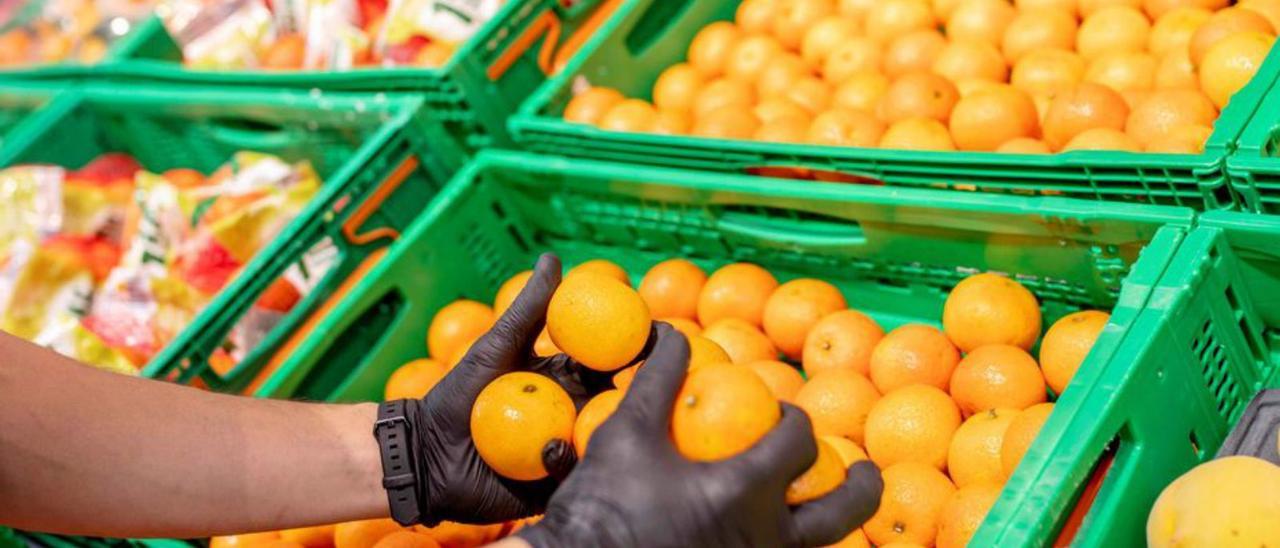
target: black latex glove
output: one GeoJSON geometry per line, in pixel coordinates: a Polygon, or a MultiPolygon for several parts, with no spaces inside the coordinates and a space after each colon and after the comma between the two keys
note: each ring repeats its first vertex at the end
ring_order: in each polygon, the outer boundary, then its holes
{"type": "Polygon", "coordinates": [[[815,462],[817,449],[809,419],[799,408],[785,404],[779,424],[755,445],[738,456],[714,463],[692,462],[679,454],[670,438],[669,425],[675,399],[685,377],[689,352],[687,340],[667,324],[659,324],[657,342],[644,367],[640,369],[618,409],[592,436],[586,456],[552,498],[543,519],[537,525],[523,529],[517,534],[536,548],[598,546],[686,547],[691,546],[819,546],[838,542],[877,510],[883,485],[878,469],[868,460],[851,465],[845,482],[826,496],[792,508],[783,502],[787,485],[815,462]]]}
{"type": "Polygon", "coordinates": [[[557,257],[548,254],[540,257],[534,273],[516,300],[491,329],[474,344],[462,360],[420,401],[409,402],[406,413],[412,425],[418,470],[419,506],[424,524],[433,525],[443,520],[473,523],[492,523],[529,516],[543,511],[551,494],[577,462],[574,449],[568,442],[553,440],[543,450],[543,461],[551,477],[539,481],[523,482],[498,476],[480,457],[471,438],[470,417],[475,399],[489,383],[504,374],[515,371],[535,371],[555,379],[570,394],[579,410],[594,394],[610,387],[608,376],[596,373],[575,363],[563,354],[546,358],[535,358],[532,347],[544,324],[548,302],[561,280],[561,266],[557,257]]]}

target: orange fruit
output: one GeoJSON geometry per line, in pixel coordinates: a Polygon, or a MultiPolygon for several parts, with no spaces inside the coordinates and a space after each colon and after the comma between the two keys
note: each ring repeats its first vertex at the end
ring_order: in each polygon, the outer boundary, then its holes
{"type": "Polygon", "coordinates": [[[608,131],[633,132],[650,132],[657,121],[657,110],[646,101],[638,99],[627,99],[615,105],[600,119],[598,127],[608,131]]]}
{"type": "Polygon", "coordinates": [[[984,41],[967,40],[969,41],[951,41],[939,52],[931,69],[935,73],[955,82],[971,78],[1002,82],[1008,80],[1008,66],[1003,56],[994,44],[984,41]]]}
{"type": "Polygon", "coordinates": [[[1097,128],[1122,129],[1129,112],[1129,108],[1120,94],[1108,87],[1092,83],[1083,82],[1068,89],[1061,90],[1052,100],[1046,113],[1043,125],[1045,141],[1055,150],[1059,150],[1080,133],[1097,128]]]}
{"type": "Polygon", "coordinates": [[[897,37],[887,44],[882,57],[882,65],[884,73],[890,77],[897,77],[913,72],[930,70],[938,55],[946,45],[947,41],[937,30],[927,29],[912,32],[897,37]]]}
{"type": "Polygon", "coordinates": [[[857,310],[846,309],[831,313],[821,318],[808,332],[802,354],[803,358],[802,362],[805,373],[811,377],[825,371],[836,370],[852,370],[865,375],[869,373],[872,351],[885,335],[884,329],[874,320],[857,310]]]}
{"type": "Polygon", "coordinates": [[[786,97],[772,97],[760,100],[753,109],[754,114],[764,125],[781,120],[794,121],[803,121],[807,125],[811,118],[809,111],[786,97]]]}
{"type": "Polygon", "coordinates": [[[876,72],[880,70],[883,59],[883,53],[882,46],[876,41],[866,37],[850,37],[834,47],[825,58],[821,66],[822,78],[831,85],[838,85],[850,77],[861,72],[876,72]]]}
{"type": "Polygon", "coordinates": [[[885,43],[894,38],[913,31],[935,28],[937,23],[929,2],[922,0],[879,0],[871,5],[865,14],[864,25],[867,35],[881,43],[885,43]]]}
{"type": "Polygon", "coordinates": [[[771,359],[754,361],[746,364],[746,367],[755,372],[765,383],[778,400],[790,403],[794,401],[796,396],[805,382],[800,373],[793,367],[785,363],[771,359]]]}
{"type": "Polygon", "coordinates": [[[996,152],[1004,153],[1023,154],[1048,154],[1052,152],[1048,145],[1044,142],[1040,140],[1031,138],[1021,137],[1006,142],[996,149],[996,152]]]}
{"type": "Polygon", "coordinates": [[[1229,6],[1230,0],[1144,0],[1143,5],[1144,10],[1152,20],[1157,20],[1176,10],[1192,8],[1208,11],[1215,11],[1229,6]]]}
{"type": "Polygon", "coordinates": [[[707,365],[732,363],[731,359],[727,352],[715,342],[700,335],[687,337],[690,347],[689,372],[707,365]]]}
{"type": "Polygon", "coordinates": [[[687,337],[691,337],[702,333],[702,328],[696,321],[685,318],[671,317],[657,318],[657,321],[665,322],[669,324],[677,331],[683,334],[687,337]]]}
{"type": "Polygon", "coordinates": [[[893,330],[875,346],[869,361],[870,379],[883,394],[911,384],[924,384],[944,390],[948,389],[952,373],[960,359],[959,352],[941,331],[931,326],[919,324],[907,324],[893,330]]]}
{"type": "Polygon", "coordinates": [[[783,47],[792,51],[799,49],[807,31],[817,23],[827,17],[835,13],[835,5],[833,0],[789,0],[785,2],[779,2],[771,26],[773,35],[783,47]]]}
{"type": "Polygon", "coordinates": [[[975,92],[958,100],[950,118],[950,130],[958,149],[976,151],[993,151],[1003,143],[1018,137],[1036,137],[1039,133],[1038,115],[1034,102],[1025,92],[1011,86],[999,86],[975,92]]]}
{"type": "Polygon", "coordinates": [[[961,0],[931,0],[931,6],[935,14],[940,22],[945,23],[950,17],[958,6],[961,0]]]}
{"type": "Polygon", "coordinates": [[[700,71],[686,63],[679,63],[666,69],[660,74],[653,87],[652,94],[654,104],[660,109],[691,110],[701,88],[707,80],[700,71]]]}
{"type": "Polygon", "coordinates": [[[1015,0],[1014,3],[1016,8],[1020,11],[1028,11],[1047,8],[1054,9],[1060,9],[1069,13],[1075,16],[1079,14],[1079,2],[1076,0],[1015,0]]]}
{"type": "Polygon", "coordinates": [[[893,123],[883,134],[878,147],[888,149],[917,150],[952,151],[957,150],[947,126],[934,118],[914,117],[903,119],[893,123]]]}
{"type": "Polygon", "coordinates": [[[1140,52],[1146,50],[1151,24],[1145,15],[1137,9],[1129,6],[1116,5],[1097,10],[1085,18],[1079,27],[1076,37],[1076,50],[1088,61],[1103,54],[1130,51],[1140,52]]]}
{"type": "Polygon", "coordinates": [[[495,295],[493,306],[493,311],[495,318],[501,316],[515,300],[533,274],[532,270],[526,270],[513,275],[504,282],[495,295]]]}
{"type": "Polygon", "coordinates": [[[800,106],[810,113],[815,114],[826,110],[830,105],[832,91],[830,85],[821,79],[811,76],[807,76],[794,81],[791,86],[783,95],[787,99],[800,106]]]}
{"type": "Polygon", "coordinates": [[[551,298],[547,309],[546,324],[552,340],[558,348],[586,367],[601,371],[613,371],[630,363],[644,348],[650,332],[651,316],[645,303],[635,291],[614,278],[593,272],[583,272],[566,276],[551,298]]]}
{"type": "Polygon", "coordinates": [[[497,539],[502,532],[503,524],[479,525],[466,524],[449,521],[444,521],[439,524],[430,528],[419,525],[415,526],[414,530],[431,536],[444,548],[473,548],[482,546],[497,539]]]}
{"type": "Polygon", "coordinates": [[[784,283],[773,292],[766,303],[763,316],[763,330],[782,353],[796,360],[801,359],[807,335],[812,327],[828,314],[846,308],[847,304],[839,289],[827,282],[815,279],[803,278],[784,283]]]}
{"type": "Polygon", "coordinates": [[[1214,45],[1231,36],[1246,32],[1258,33],[1273,37],[1276,30],[1267,19],[1255,11],[1241,7],[1231,7],[1217,12],[1199,26],[1193,34],[1188,45],[1190,58],[1195,66],[1200,67],[1205,57],[1214,45]]]}
{"type": "Polygon", "coordinates": [[[932,466],[940,470],[945,469],[948,451],[954,433],[961,423],[960,413],[952,399],[942,390],[929,385],[913,384],[888,392],[874,404],[867,415],[865,427],[866,437],[865,447],[872,460],[882,468],[903,462],[916,462],[932,466]]]}
{"type": "Polygon", "coordinates": [[[759,141],[793,143],[803,143],[807,137],[808,127],[810,123],[807,118],[784,118],[761,124],[752,138],[759,141]]]}
{"type": "Polygon", "coordinates": [[[653,266],[642,278],[637,292],[644,301],[652,315],[659,318],[670,318],[674,317],[692,319],[696,317],[698,296],[708,277],[701,268],[689,261],[682,259],[669,259],[653,266]]]}
{"type": "Polygon", "coordinates": [[[776,18],[780,4],[775,0],[745,0],[739,6],[735,14],[735,22],[741,31],[748,34],[768,33],[771,29],[772,21],[776,18]]]}
{"type": "Polygon", "coordinates": [[[1061,394],[1087,355],[1110,318],[1109,313],[1093,310],[1086,310],[1064,316],[1051,326],[1042,340],[1039,354],[1044,376],[1049,387],[1057,394],[1061,394]]]}
{"type": "Polygon", "coordinates": [[[687,54],[688,63],[705,76],[711,78],[721,75],[731,55],[734,46],[741,37],[741,33],[731,22],[719,21],[706,26],[696,34],[690,44],[687,54]]]}
{"type": "Polygon", "coordinates": [[[756,79],[774,57],[783,53],[783,47],[772,37],[768,35],[759,34],[744,36],[736,42],[725,65],[725,75],[730,78],[738,79],[753,85],[756,79]]]}
{"type": "Polygon", "coordinates": [[[274,531],[266,532],[250,533],[233,535],[217,536],[210,538],[209,544],[210,548],[222,548],[245,547],[261,545],[281,540],[280,534],[274,531]]]}
{"type": "Polygon", "coordinates": [[[392,533],[404,530],[400,525],[390,519],[383,518],[339,523],[335,525],[333,541],[335,548],[371,548],[384,537],[392,533]]]}
{"type": "Polygon", "coordinates": [[[947,38],[953,41],[985,41],[998,46],[1007,28],[1017,15],[1015,8],[1006,0],[962,0],[951,13],[946,22],[945,29],[947,38]]]}
{"type": "Polygon", "coordinates": [[[995,482],[983,483],[960,487],[941,510],[938,526],[937,548],[964,548],[981,525],[990,509],[996,502],[1002,489],[1001,483],[995,482]]]}
{"type": "Polygon", "coordinates": [[[780,420],[781,411],[776,399],[762,380],[750,369],[730,364],[712,364],[691,371],[676,398],[676,404],[671,421],[671,432],[677,450],[685,457],[697,461],[717,461],[736,455],[753,445],[780,420]]]}
{"type": "Polygon", "coordinates": [[[807,136],[808,141],[815,144],[858,147],[876,147],[885,129],[884,124],[874,116],[864,111],[837,108],[826,111],[815,117],[811,123],[807,136]]]}
{"type": "Polygon", "coordinates": [[[303,67],[306,45],[306,37],[297,33],[287,33],[280,36],[272,43],[268,47],[261,57],[259,67],[268,70],[298,70],[303,67]]]}
{"type": "Polygon", "coordinates": [[[740,318],[723,318],[707,326],[701,335],[717,344],[729,355],[731,363],[746,363],[755,361],[776,359],[778,352],[773,343],[760,329],[740,318]]]}
{"type": "Polygon", "coordinates": [[[1280,0],[1242,0],[1237,3],[1237,6],[1249,9],[1267,18],[1275,30],[1280,30],[1280,0]]]}
{"type": "Polygon", "coordinates": [[[1005,433],[1012,421],[1021,411],[1013,409],[993,408],[969,417],[957,430],[952,440],[948,455],[948,474],[955,484],[961,488],[968,486],[989,483],[1001,484],[1004,480],[1001,464],[1000,450],[1005,433]]]}
{"type": "Polygon", "coordinates": [[[1217,41],[1207,52],[1199,63],[1199,81],[1204,92],[1218,109],[1224,109],[1231,97],[1253,78],[1270,50],[1275,40],[1274,35],[1255,32],[1241,32],[1217,41]]]}
{"type": "Polygon", "coordinates": [[[759,128],[760,122],[749,110],[749,105],[738,105],[721,107],[699,116],[688,134],[703,137],[725,139],[750,139],[759,128]]]}
{"type": "Polygon", "coordinates": [[[1042,8],[1021,12],[1010,22],[1005,30],[1000,43],[1002,52],[1007,60],[1016,65],[1026,54],[1045,48],[1060,50],[1070,50],[1074,48],[1078,24],[1073,14],[1060,8],[1042,8]]]}
{"type": "Polygon", "coordinates": [[[839,436],[827,435],[819,438],[835,449],[846,469],[854,463],[863,460],[870,460],[865,452],[858,444],[847,438],[839,436]]]}
{"type": "Polygon", "coordinates": [[[623,268],[609,260],[603,259],[592,259],[579,264],[566,272],[565,277],[588,272],[599,274],[612,278],[630,287],[630,281],[629,276],[623,268]]]}
{"type": "Polygon", "coordinates": [[[1142,148],[1138,142],[1127,134],[1120,131],[1108,128],[1094,128],[1079,134],[1064,146],[1062,151],[1087,150],[1141,152],[1142,148]]]}
{"type": "Polygon", "coordinates": [[[793,82],[805,77],[813,76],[813,72],[807,64],[796,55],[789,53],[784,53],[773,57],[757,77],[756,84],[757,97],[764,99],[785,95],[793,82]]]}
{"type": "Polygon", "coordinates": [[[955,486],[943,473],[932,467],[913,462],[905,462],[885,467],[882,472],[884,487],[877,512],[862,526],[864,531],[874,545],[883,546],[895,542],[907,542],[927,546],[932,545],[936,536],[942,510],[955,491],[955,486]]]}
{"type": "Polygon", "coordinates": [[[440,544],[430,535],[412,531],[397,531],[385,536],[374,544],[374,548],[440,548],[440,544]]]}
{"type": "Polygon", "coordinates": [[[1180,125],[1171,129],[1168,135],[1152,140],[1145,148],[1146,152],[1163,153],[1198,154],[1204,152],[1204,147],[1213,130],[1209,126],[1189,125],[1180,125]]]}
{"type": "Polygon", "coordinates": [[[335,525],[329,524],[316,526],[282,530],[278,533],[282,540],[293,542],[301,545],[305,548],[329,548],[333,546],[334,541],[335,525]]]}
{"type": "Polygon", "coordinates": [[[634,379],[636,373],[643,362],[624,368],[616,372],[612,379],[613,386],[620,391],[625,391],[634,379]]]}
{"type": "Polygon", "coordinates": [[[1200,91],[1187,89],[1157,90],[1132,109],[1126,121],[1125,131],[1140,143],[1145,145],[1168,134],[1174,127],[1182,125],[1194,125],[1211,126],[1217,118],[1217,112],[1212,103],[1200,91]]]}
{"type": "Polygon", "coordinates": [[[438,310],[428,329],[427,344],[430,355],[438,360],[447,360],[456,354],[463,345],[488,331],[495,319],[492,308],[474,300],[460,299],[438,310]]]}
{"type": "Polygon", "coordinates": [[[743,319],[756,326],[761,326],[766,301],[779,284],[772,274],[757,265],[746,263],[733,263],[716,270],[708,279],[699,295],[697,310],[697,319],[701,325],[709,325],[722,318],[733,317],[743,319]]]}
{"type": "Polygon", "coordinates": [[[658,112],[653,124],[649,131],[652,133],[663,135],[682,135],[688,133],[692,125],[692,121],[688,111],[684,110],[670,109],[660,109],[658,112]]]}
{"type": "Polygon", "coordinates": [[[864,18],[866,14],[877,0],[838,0],[837,5],[837,12],[841,15],[848,17],[854,17],[860,20],[864,18]]]}
{"type": "Polygon", "coordinates": [[[820,438],[815,440],[818,448],[817,456],[813,465],[789,484],[785,492],[785,502],[789,505],[798,505],[821,497],[834,490],[846,479],[846,467],[843,463],[839,454],[834,448],[820,438]]]}
{"type": "Polygon", "coordinates": [[[1192,37],[1197,29],[1211,18],[1212,12],[1203,8],[1191,7],[1181,7],[1169,11],[1160,17],[1155,19],[1148,39],[1147,50],[1157,56],[1162,56],[1171,51],[1189,48],[1192,37]]]}
{"type": "Polygon", "coordinates": [[[998,407],[1014,408],[1020,410],[1044,402],[1044,379],[1034,359],[1022,348],[1001,344],[985,344],[967,354],[951,375],[951,394],[963,415],[967,416],[998,407]]]}
{"type": "Polygon", "coordinates": [[[1196,70],[1191,62],[1186,47],[1168,52],[1158,60],[1154,82],[1156,90],[1165,89],[1199,89],[1200,85],[1196,70]]]}
{"type": "Polygon", "coordinates": [[[505,374],[488,384],[476,398],[472,409],[470,422],[472,438],[477,451],[485,462],[497,473],[505,477],[522,481],[536,480],[548,476],[542,461],[542,451],[545,445],[555,439],[572,440],[576,413],[573,401],[562,387],[550,378],[532,372],[514,372],[505,374]]]}
{"type": "Polygon", "coordinates": [[[441,380],[447,371],[444,365],[435,360],[425,359],[418,359],[407,363],[395,370],[388,379],[384,392],[384,400],[388,401],[407,398],[412,399],[421,399],[441,380]]]}
{"type": "Polygon", "coordinates": [[[620,390],[607,390],[598,394],[589,401],[578,414],[572,430],[572,439],[576,453],[580,459],[584,456],[591,436],[598,427],[609,418],[616,409],[621,401],[624,393],[620,390]]]}
{"type": "Polygon", "coordinates": [[[891,83],[888,77],[878,72],[860,72],[849,77],[841,84],[834,89],[831,101],[834,108],[843,108],[874,112],[889,88],[891,83]]]}
{"type": "Polygon", "coordinates": [[[560,350],[551,339],[548,330],[544,327],[535,342],[533,347],[535,355],[539,357],[548,357],[562,352],[560,350]]]}
{"type": "Polygon", "coordinates": [[[944,331],[954,344],[963,352],[969,352],[978,347],[988,344],[1010,344],[1028,350],[1040,336],[1041,316],[1038,302],[1032,293],[1015,280],[992,272],[968,276],[953,288],[944,305],[943,318],[944,331]]]}
{"type": "Polygon", "coordinates": [[[1062,49],[1043,48],[1027,52],[1014,65],[1010,79],[1011,85],[1029,94],[1036,95],[1048,95],[1072,86],[1083,80],[1085,69],[1084,60],[1074,52],[1062,49]]]}
{"type": "Polygon", "coordinates": [[[710,81],[702,87],[695,99],[693,110],[694,117],[703,118],[717,109],[730,108],[749,111],[756,101],[754,86],[739,80],[724,78],[719,78],[710,81]]]}
{"type": "Polygon", "coordinates": [[[881,396],[874,386],[864,375],[852,370],[831,370],[812,375],[795,396],[795,404],[808,414],[812,422],[815,435],[821,436],[830,435],[845,437],[860,444],[864,442],[866,422],[868,413],[881,396]]]}
{"type": "Polygon", "coordinates": [[[616,104],[621,102],[626,98],[615,89],[602,87],[593,87],[574,96],[567,105],[564,112],[564,119],[569,122],[594,125],[603,117],[606,112],[616,104]]]}
{"type": "Polygon", "coordinates": [[[800,48],[801,58],[812,67],[817,67],[821,66],[829,54],[844,42],[861,35],[862,30],[858,20],[838,15],[830,15],[812,25],[805,33],[800,48]]]}
{"type": "Polygon", "coordinates": [[[878,106],[877,114],[885,123],[893,123],[907,118],[922,117],[932,118],[942,122],[947,121],[960,95],[954,84],[943,77],[929,72],[913,72],[898,77],[889,87],[878,106]]]}
{"type": "Polygon", "coordinates": [[[1054,407],[1053,403],[1042,403],[1027,408],[1014,417],[1005,432],[1000,451],[1002,472],[1006,479],[1012,475],[1020,461],[1032,444],[1054,407]]]}
{"type": "Polygon", "coordinates": [[[1091,61],[1085,73],[1084,81],[1101,84],[1123,93],[1134,91],[1145,91],[1153,89],[1154,85],[1157,62],[1153,56],[1144,52],[1119,51],[1099,55],[1091,61]]]}
{"type": "Polygon", "coordinates": [[[1120,6],[1133,8],[1141,12],[1144,0],[1078,0],[1078,7],[1081,17],[1085,18],[1103,9],[1110,7],[1120,6]]]}
{"type": "Polygon", "coordinates": [[[836,543],[828,546],[827,548],[871,548],[870,544],[863,530],[860,527],[836,543]]]}

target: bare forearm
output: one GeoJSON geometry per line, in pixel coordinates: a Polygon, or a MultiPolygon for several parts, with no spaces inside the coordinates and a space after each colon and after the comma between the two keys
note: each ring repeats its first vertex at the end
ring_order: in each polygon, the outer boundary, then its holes
{"type": "Polygon", "coordinates": [[[36,530],[109,536],[201,536],[384,516],[388,508],[380,482],[378,450],[371,435],[375,406],[342,406],[259,400],[206,393],[195,389],[93,370],[0,332],[0,523],[36,530]]]}

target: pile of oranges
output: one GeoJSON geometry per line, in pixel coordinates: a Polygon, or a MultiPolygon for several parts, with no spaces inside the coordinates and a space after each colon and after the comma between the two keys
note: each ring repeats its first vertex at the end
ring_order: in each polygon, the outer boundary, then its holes
{"type": "Polygon", "coordinates": [[[686,62],[666,68],[654,83],[650,100],[625,97],[615,89],[595,86],[575,96],[564,110],[564,119],[609,130],[856,147],[1037,153],[1086,150],[1174,153],[1200,153],[1222,108],[1256,73],[1280,28],[1280,0],[1243,0],[1232,6],[1225,0],[743,0],[733,21],[717,21],[703,28],[690,43],[686,62]]]}
{"type": "Polygon", "coordinates": [[[417,526],[409,528],[402,527],[390,519],[374,519],[286,530],[216,537],[210,539],[209,548],[467,548],[482,546],[515,532],[537,519],[529,519],[491,525],[469,525],[446,521],[434,527],[417,526]]]}
{"type": "MultiPolygon", "coordinates": [[[[691,348],[690,371],[672,416],[672,439],[680,452],[692,460],[714,461],[732,456],[751,446],[780,420],[778,401],[792,402],[810,415],[819,449],[817,463],[790,486],[787,502],[795,504],[818,497],[838,486],[851,462],[869,458],[882,468],[887,487],[878,513],[842,546],[903,542],[961,547],[972,535],[1053,408],[1047,396],[1063,392],[1109,318],[1103,311],[1081,311],[1061,318],[1044,333],[1037,297],[1017,281],[991,272],[970,276],[955,286],[946,300],[939,328],[922,324],[904,324],[887,331],[873,318],[851,307],[838,287],[819,279],[801,278],[782,283],[763,267],[747,263],[728,264],[710,273],[684,259],[669,259],[651,267],[633,291],[627,271],[612,262],[596,259],[570,269],[549,305],[546,329],[535,351],[544,356],[563,351],[586,367],[613,373],[615,389],[600,393],[576,413],[566,392],[548,378],[525,372],[503,375],[480,394],[472,413],[473,438],[482,457],[503,476],[532,480],[546,475],[539,458],[541,447],[554,438],[571,441],[582,456],[592,433],[617,407],[635,374],[651,320],[665,321],[687,336],[691,348]],[[1038,360],[1028,353],[1039,342],[1038,360]]],[[[526,270],[503,284],[492,307],[462,299],[443,308],[432,321],[427,341],[433,359],[411,362],[391,375],[386,397],[416,397],[425,393],[512,300],[530,277],[526,270]]]]}

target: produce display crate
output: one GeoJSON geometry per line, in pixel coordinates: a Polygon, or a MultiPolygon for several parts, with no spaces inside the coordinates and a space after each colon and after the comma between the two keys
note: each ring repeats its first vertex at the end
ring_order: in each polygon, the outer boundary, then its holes
{"type": "Polygon", "coordinates": [[[142,370],[142,375],[187,383],[197,381],[214,390],[233,391],[247,387],[298,327],[331,299],[338,298],[385,249],[424,208],[458,168],[459,152],[450,148],[436,126],[423,120],[422,100],[410,96],[209,89],[195,91],[170,88],[94,85],[55,99],[0,148],[0,166],[22,163],[49,163],[76,168],[105,152],[131,153],[145,169],[157,171],[186,166],[209,174],[241,150],[270,153],[289,161],[309,160],[325,185],[284,231],[250,260],[194,321],[142,370]],[[220,375],[209,366],[209,357],[222,346],[232,329],[271,284],[295,264],[312,269],[321,256],[333,265],[314,287],[234,369],[220,375]]]}
{"type": "Polygon", "coordinates": [[[71,61],[59,63],[11,67],[0,67],[0,81],[13,80],[67,80],[80,78],[91,74],[95,67],[133,58],[177,59],[178,51],[172,39],[165,30],[162,22],[154,15],[133,24],[133,28],[110,44],[101,62],[88,65],[71,61]]]}
{"type": "MultiPolygon", "coordinates": [[[[256,395],[345,402],[381,400],[387,377],[401,364],[426,355],[425,334],[436,311],[459,297],[489,302],[506,277],[530,267],[541,252],[556,251],[567,266],[594,258],[607,258],[626,268],[635,283],[651,265],[673,256],[685,257],[710,270],[733,261],[757,262],[784,280],[805,276],[835,283],[855,308],[867,313],[888,329],[913,321],[938,325],[947,292],[963,277],[986,269],[1012,274],[1040,296],[1047,323],[1081,308],[1112,309],[1111,319],[1077,377],[1079,385],[1093,382],[1124,340],[1193,220],[1189,208],[1109,204],[1057,198],[996,196],[913,189],[893,191],[852,185],[817,185],[787,180],[648,167],[490,151],[483,154],[453,180],[382,261],[312,331],[256,395]]],[[[1068,388],[1054,415],[1075,416],[1084,399],[1068,388]]],[[[1019,475],[1046,474],[1069,463],[1040,463],[1045,470],[1019,470],[1019,475]]],[[[1057,443],[1064,432],[1047,430],[1038,444],[1057,443]]],[[[1018,488],[1036,492],[1041,486],[1021,481],[1018,488]]]]}
{"type": "Polygon", "coordinates": [[[1099,371],[1093,371],[1088,391],[1069,395],[1079,402],[1078,414],[1051,416],[985,525],[973,539],[974,546],[1041,546],[1064,528],[1068,531],[1056,537],[1059,542],[1088,546],[1132,546],[1144,544],[1147,515],[1162,488],[1200,462],[1212,459],[1258,389],[1280,386],[1276,368],[1280,358],[1280,281],[1280,219],[1234,212],[1213,212],[1201,216],[1182,244],[1113,358],[1099,371]],[[1071,504],[1076,504],[1077,530],[1058,519],[1071,504]],[[1044,468],[1045,474],[1023,474],[1031,467],[1044,468]],[[1072,497],[1085,491],[1084,503],[1074,503],[1072,497]],[[1047,440],[1044,432],[1060,433],[1047,440]]]}
{"type": "Polygon", "coordinates": [[[1273,214],[1280,213],[1280,160],[1277,156],[1277,145],[1280,141],[1280,93],[1272,92],[1265,95],[1258,110],[1240,136],[1236,152],[1227,159],[1226,166],[1228,176],[1236,194],[1240,197],[1242,209],[1246,211],[1273,214]]]}
{"type": "Polygon", "coordinates": [[[1086,199],[1187,206],[1202,210],[1234,208],[1237,202],[1225,177],[1224,159],[1280,72],[1280,55],[1273,51],[1253,81],[1237,94],[1222,113],[1202,154],[1192,155],[1081,151],[1051,155],[885,150],[614,132],[562,121],[562,111],[576,89],[588,84],[616,88],[627,96],[649,98],[653,84],[664,68],[684,60],[689,43],[698,31],[712,21],[733,19],[738,0],[707,0],[696,2],[627,0],[560,73],[547,82],[520,109],[509,125],[519,143],[535,151],[599,159],[741,173],[773,168],[809,168],[838,179],[908,187],[934,187],[1002,193],[1035,194],[1049,193],[1086,199]]]}
{"type": "MultiPolygon", "coordinates": [[[[438,68],[400,67],[360,67],[342,71],[192,70],[181,64],[181,52],[162,27],[160,31],[169,47],[94,67],[90,74],[130,82],[152,82],[198,86],[243,86],[333,91],[395,92],[420,92],[427,100],[430,115],[443,125],[450,137],[468,151],[510,143],[505,121],[555,67],[558,55],[566,56],[577,48],[621,0],[508,0],[498,13],[457,50],[445,66],[438,68]]],[[[77,69],[53,67],[39,75],[43,77],[66,77],[76,75],[77,69]]]]}
{"type": "Polygon", "coordinates": [[[49,101],[60,91],[61,87],[54,86],[46,87],[10,87],[0,84],[0,147],[2,147],[9,132],[18,128],[35,112],[49,101]]]}

